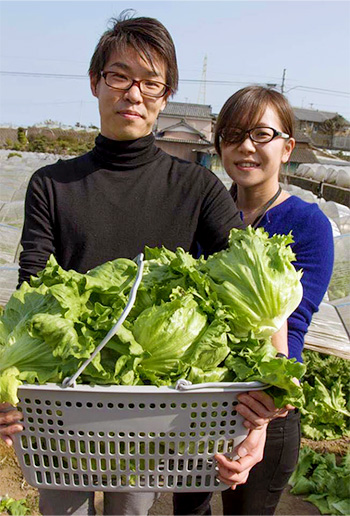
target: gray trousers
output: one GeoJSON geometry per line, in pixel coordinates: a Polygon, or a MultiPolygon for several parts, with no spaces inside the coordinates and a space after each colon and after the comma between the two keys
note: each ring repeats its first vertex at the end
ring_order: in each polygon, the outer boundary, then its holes
{"type": "MultiPolygon", "coordinates": [[[[95,515],[94,500],[94,493],[92,492],[40,489],[39,510],[43,516],[56,515],[95,515]]],[[[152,492],[104,492],[104,515],[131,516],[146,516],[154,501],[159,497],[158,493],[152,492]]]]}

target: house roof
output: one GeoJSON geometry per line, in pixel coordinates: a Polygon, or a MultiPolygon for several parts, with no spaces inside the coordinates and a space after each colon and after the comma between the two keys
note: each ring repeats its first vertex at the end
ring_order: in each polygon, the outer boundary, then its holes
{"type": "MultiPolygon", "coordinates": [[[[186,118],[187,117],[210,119],[217,118],[218,114],[213,114],[211,105],[177,102],[169,102],[162,113],[166,116],[174,116],[186,118]]],[[[323,111],[312,109],[301,108],[293,107],[293,110],[296,120],[320,123],[338,116],[338,113],[334,112],[323,111]]]]}
{"type": "Polygon", "coordinates": [[[210,105],[196,104],[191,103],[173,102],[168,102],[168,103],[162,113],[162,115],[175,116],[181,116],[182,118],[189,117],[197,118],[212,119],[212,109],[210,105]]]}
{"type": "Polygon", "coordinates": [[[211,144],[206,140],[200,140],[196,141],[192,140],[180,139],[169,137],[163,137],[156,135],[155,138],[158,141],[163,141],[177,143],[189,143],[193,145],[193,146],[202,145],[207,146],[211,144]]]}
{"type": "Polygon", "coordinates": [[[297,143],[311,143],[311,140],[309,136],[299,131],[296,131],[295,134],[295,139],[297,143]]]}
{"type": "Polygon", "coordinates": [[[339,115],[335,112],[320,111],[312,109],[296,108],[294,107],[293,109],[295,117],[297,120],[321,123],[325,121],[333,118],[339,115]]]}
{"type": "Polygon", "coordinates": [[[315,155],[315,154],[312,149],[304,148],[299,148],[297,145],[293,150],[290,159],[291,163],[319,163],[319,161],[315,155]]]}
{"type": "Polygon", "coordinates": [[[162,128],[159,132],[158,130],[157,136],[161,136],[166,132],[177,132],[173,130],[175,130],[180,128],[184,128],[185,132],[190,132],[190,133],[198,135],[202,139],[209,143],[207,139],[206,141],[205,135],[189,124],[184,120],[181,120],[181,121],[175,124],[173,124],[167,127],[162,128]]]}

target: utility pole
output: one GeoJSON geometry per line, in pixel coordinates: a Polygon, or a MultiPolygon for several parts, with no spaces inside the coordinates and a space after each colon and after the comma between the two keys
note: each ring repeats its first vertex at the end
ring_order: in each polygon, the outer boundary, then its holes
{"type": "Polygon", "coordinates": [[[205,104],[206,98],[206,82],[207,62],[207,55],[205,55],[203,63],[202,76],[199,90],[198,99],[198,104],[205,104]]]}
{"type": "Polygon", "coordinates": [[[281,93],[284,94],[285,82],[286,69],[283,69],[283,74],[281,88],[281,93]]]}

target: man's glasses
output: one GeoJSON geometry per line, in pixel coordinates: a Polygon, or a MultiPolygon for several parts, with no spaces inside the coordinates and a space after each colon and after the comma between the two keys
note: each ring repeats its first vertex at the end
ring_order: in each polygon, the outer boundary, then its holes
{"type": "Polygon", "coordinates": [[[290,136],[288,134],[278,131],[273,128],[269,127],[256,127],[251,129],[246,130],[242,130],[238,128],[234,128],[225,130],[220,134],[220,138],[227,143],[232,144],[242,143],[246,139],[247,134],[251,141],[257,143],[267,143],[271,141],[276,137],[280,137],[287,140],[290,136]]]}
{"type": "Polygon", "coordinates": [[[145,79],[137,81],[117,72],[109,71],[102,71],[101,74],[107,86],[119,91],[128,91],[135,83],[138,87],[142,95],[155,98],[159,98],[164,96],[168,92],[170,88],[166,84],[156,81],[145,79]]]}

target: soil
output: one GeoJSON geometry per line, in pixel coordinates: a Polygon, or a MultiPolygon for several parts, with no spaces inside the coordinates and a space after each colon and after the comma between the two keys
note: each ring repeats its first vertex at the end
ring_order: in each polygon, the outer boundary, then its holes
{"type": "MultiPolygon", "coordinates": [[[[31,487],[24,479],[15,454],[12,448],[7,447],[4,442],[0,440],[0,497],[7,495],[15,499],[26,499],[26,504],[30,510],[30,515],[37,516],[40,514],[38,508],[38,495],[37,490],[31,487]]],[[[319,511],[314,505],[303,501],[302,497],[289,494],[289,487],[285,489],[276,512],[277,516],[288,515],[300,516],[303,515],[320,515],[319,511]]],[[[345,439],[334,441],[322,441],[316,442],[303,439],[302,444],[306,444],[319,452],[332,452],[338,455],[344,454],[349,445],[349,440],[345,439]]],[[[161,515],[168,516],[172,515],[172,496],[170,492],[162,495],[150,510],[150,515],[159,516],[161,515]]],[[[213,498],[212,505],[212,512],[213,516],[222,516],[222,509],[220,495],[216,493],[213,498]]],[[[98,516],[102,514],[102,509],[103,493],[96,493],[96,500],[95,505],[98,516]]]]}
{"type": "MultiPolygon", "coordinates": [[[[26,506],[30,509],[32,515],[39,515],[38,504],[38,497],[37,490],[31,487],[24,479],[15,454],[13,449],[8,447],[0,438],[0,497],[7,496],[18,500],[26,498],[26,506]]],[[[1,515],[7,513],[0,513],[1,515]]]]}

